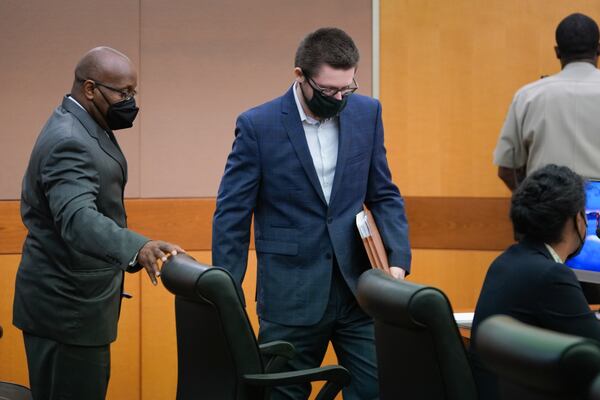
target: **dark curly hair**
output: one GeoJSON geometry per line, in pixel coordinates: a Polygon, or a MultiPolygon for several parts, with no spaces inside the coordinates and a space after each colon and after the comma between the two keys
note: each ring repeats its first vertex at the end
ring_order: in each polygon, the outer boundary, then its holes
{"type": "Polygon", "coordinates": [[[564,226],[567,221],[573,218],[579,213],[585,210],[585,182],[583,178],[567,167],[550,164],[534,172],[526,178],[513,194],[511,202],[510,216],[516,236],[522,238],[527,238],[550,244],[560,242],[564,226]]]}
{"type": "Polygon", "coordinates": [[[304,74],[310,77],[314,77],[322,65],[326,64],[336,69],[340,69],[347,70],[357,66],[359,59],[359,52],[354,42],[350,36],[342,30],[337,28],[321,28],[307,35],[300,44],[296,52],[295,59],[295,67],[301,68],[304,74]]]}

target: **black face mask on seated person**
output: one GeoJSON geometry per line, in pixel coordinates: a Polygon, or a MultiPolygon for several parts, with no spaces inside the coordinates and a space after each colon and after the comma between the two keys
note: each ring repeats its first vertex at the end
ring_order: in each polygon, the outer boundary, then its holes
{"type": "MultiPolygon", "coordinates": [[[[577,222],[577,214],[574,218],[574,222],[575,230],[579,239],[580,243],[576,250],[572,253],[568,255],[566,260],[569,260],[575,257],[580,253],[584,246],[585,242],[585,238],[586,234],[585,233],[583,237],[580,234],[577,222]]],[[[587,218],[585,214],[585,212],[581,212],[582,216],[584,219],[586,230],[587,234],[587,218]]]]}

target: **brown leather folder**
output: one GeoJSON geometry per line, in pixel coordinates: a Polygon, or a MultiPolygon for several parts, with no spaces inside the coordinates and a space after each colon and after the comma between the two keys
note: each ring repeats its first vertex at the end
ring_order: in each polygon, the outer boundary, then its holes
{"type": "Polygon", "coordinates": [[[356,215],[356,224],[372,267],[373,268],[381,269],[388,273],[389,273],[389,264],[385,247],[374,218],[369,209],[363,204],[363,211],[356,215]]]}

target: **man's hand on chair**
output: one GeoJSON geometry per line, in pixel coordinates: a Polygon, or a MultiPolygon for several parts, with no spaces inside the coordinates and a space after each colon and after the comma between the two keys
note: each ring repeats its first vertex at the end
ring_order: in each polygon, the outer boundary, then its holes
{"type": "Polygon", "coordinates": [[[173,256],[179,253],[186,253],[180,246],[158,240],[156,241],[149,241],[141,248],[138,254],[137,262],[145,268],[154,286],[157,285],[157,277],[160,277],[159,260],[161,263],[167,261],[168,257],[173,256]]]}

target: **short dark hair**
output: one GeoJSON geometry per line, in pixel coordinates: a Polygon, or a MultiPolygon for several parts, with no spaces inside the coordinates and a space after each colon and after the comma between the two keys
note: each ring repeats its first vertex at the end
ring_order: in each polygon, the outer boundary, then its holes
{"type": "Polygon", "coordinates": [[[592,18],[580,13],[574,13],[564,18],[557,27],[555,32],[556,42],[559,49],[561,58],[565,58],[576,59],[593,57],[597,54],[599,39],[599,29],[597,24],[592,18]]]}
{"type": "Polygon", "coordinates": [[[359,52],[354,42],[350,36],[341,29],[328,27],[319,29],[307,35],[300,44],[296,52],[295,59],[295,67],[301,68],[304,74],[310,77],[315,75],[324,63],[336,69],[342,69],[347,70],[357,66],[359,59],[359,52]]]}
{"type": "Polygon", "coordinates": [[[526,178],[513,194],[511,201],[510,216],[516,236],[550,244],[561,242],[563,229],[567,220],[574,218],[577,214],[585,210],[585,193],[584,189],[585,183],[584,179],[567,167],[550,164],[534,172],[526,178]]]}

